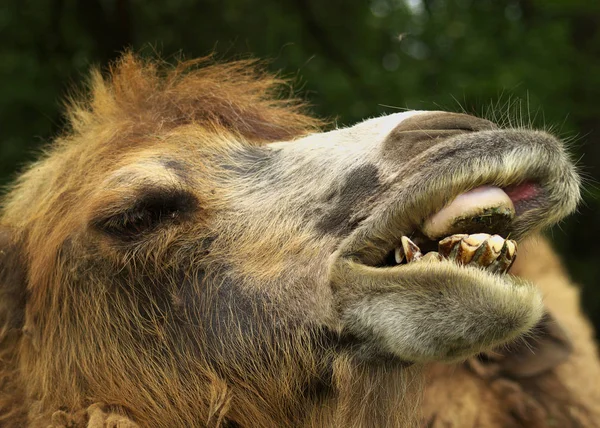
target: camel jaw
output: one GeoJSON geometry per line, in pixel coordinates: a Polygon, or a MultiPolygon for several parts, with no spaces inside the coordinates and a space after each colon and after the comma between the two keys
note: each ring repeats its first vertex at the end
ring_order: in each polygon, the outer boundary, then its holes
{"type": "Polygon", "coordinates": [[[570,163],[553,138],[543,133],[523,136],[514,131],[480,132],[503,149],[492,155],[459,155],[461,146],[470,147],[477,134],[463,135],[449,142],[454,157],[461,157],[460,163],[446,161],[439,153],[445,150],[444,146],[434,148],[438,153],[424,153],[413,162],[414,175],[403,179],[398,186],[390,185],[388,199],[347,238],[337,252],[330,269],[330,281],[344,329],[370,345],[405,360],[417,362],[459,360],[514,339],[534,326],[544,313],[541,296],[533,286],[505,273],[516,256],[516,243],[503,237],[519,239],[537,230],[552,225],[574,210],[579,198],[578,179],[570,163]],[[499,189],[491,204],[468,202],[464,211],[452,209],[456,198],[482,186],[499,189]],[[488,215],[491,207],[492,221],[480,230],[482,213],[488,215]],[[438,165],[429,161],[431,157],[443,160],[438,165]],[[436,217],[443,224],[431,225],[436,217]],[[492,233],[496,236],[482,235],[477,232],[492,233]],[[528,137],[528,147],[521,144],[528,137]]]}
{"type": "Polygon", "coordinates": [[[500,276],[472,266],[463,266],[449,260],[427,261],[395,267],[375,268],[347,260],[335,264],[331,272],[332,283],[338,298],[338,308],[345,329],[354,336],[368,344],[370,349],[379,349],[381,353],[393,355],[404,361],[417,362],[440,361],[455,361],[463,359],[511,340],[531,329],[543,316],[543,306],[540,294],[533,286],[514,277],[506,275],[500,276]]]}
{"type": "MultiPolygon", "coordinates": [[[[515,241],[484,233],[472,234],[455,234],[442,239],[428,239],[422,233],[415,238],[424,250],[406,236],[401,237],[401,244],[383,261],[391,263],[369,266],[348,258],[338,259],[331,272],[332,283],[339,300],[338,308],[345,326],[357,337],[369,343],[371,349],[378,348],[384,353],[394,355],[405,361],[416,362],[459,360],[509,341],[531,329],[541,319],[543,312],[542,298],[534,287],[506,274],[516,257],[517,245],[515,241]],[[438,251],[424,251],[436,244],[438,251]]],[[[490,224],[503,223],[504,214],[497,223],[490,217],[490,224]]],[[[460,224],[478,224],[466,221],[462,215],[460,224]]],[[[453,222],[447,230],[455,230],[453,222]]]]}

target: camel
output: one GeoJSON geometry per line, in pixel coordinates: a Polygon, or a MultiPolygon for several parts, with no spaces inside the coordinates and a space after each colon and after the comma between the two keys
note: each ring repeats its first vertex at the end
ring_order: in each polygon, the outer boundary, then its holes
{"type": "Polygon", "coordinates": [[[0,425],[10,427],[508,427],[590,427],[600,422],[600,365],[590,326],[581,313],[577,293],[550,246],[538,233],[573,212],[580,198],[580,180],[562,142],[547,132],[523,128],[502,128],[488,120],[451,112],[410,111],[372,118],[346,128],[331,128],[309,115],[303,102],[279,96],[288,83],[267,73],[254,61],[215,63],[208,58],[172,66],[126,53],[105,74],[93,70],[87,92],[68,102],[68,128],[18,177],[2,199],[0,220],[0,425]]]}

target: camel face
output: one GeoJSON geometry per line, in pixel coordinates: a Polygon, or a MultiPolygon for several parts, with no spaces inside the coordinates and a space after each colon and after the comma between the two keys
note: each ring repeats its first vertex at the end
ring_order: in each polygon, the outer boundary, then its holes
{"type": "MultiPolygon", "coordinates": [[[[306,236],[307,245],[287,255],[280,272],[285,284],[299,284],[291,276],[303,272],[302,283],[310,292],[302,301],[310,301],[318,296],[310,307],[332,306],[322,310],[327,326],[351,337],[352,349],[363,358],[391,355],[407,361],[457,360],[511,339],[531,328],[543,314],[540,296],[532,287],[498,271],[495,261],[502,252],[503,239],[499,237],[495,255],[481,263],[469,257],[464,242],[449,259],[432,251],[417,263],[393,260],[403,236],[411,237],[426,249],[437,250],[437,243],[451,233],[472,234],[483,232],[519,239],[530,232],[554,223],[574,209],[578,199],[578,179],[558,140],[545,133],[527,130],[501,130],[490,122],[465,115],[439,112],[408,112],[369,120],[349,128],[309,136],[290,143],[274,143],[265,147],[265,168],[253,176],[270,176],[271,183],[252,186],[251,199],[265,202],[239,208],[249,222],[267,218],[275,231],[285,229],[279,225],[293,225],[289,235],[306,236]],[[448,204],[454,208],[449,220],[437,219],[440,224],[432,226],[431,217],[448,204]],[[461,219],[453,225],[452,216],[461,219]],[[304,219],[299,225],[296,216],[304,219]]],[[[473,251],[486,252],[477,241],[473,251]]],[[[264,251],[249,251],[262,258],[264,251]]],[[[315,314],[310,319],[324,319],[315,314]]]]}
{"type": "Polygon", "coordinates": [[[219,80],[224,68],[188,81],[174,73],[173,82],[160,86],[151,73],[127,58],[111,84],[97,83],[91,106],[72,113],[73,133],[58,142],[48,155],[26,172],[6,199],[2,220],[23,271],[8,293],[16,296],[9,322],[23,328],[15,385],[39,402],[40,416],[56,408],[78,409],[90,401],[114,404],[150,426],[188,426],[200,420],[215,423],[228,420],[251,426],[298,423],[320,401],[336,396],[341,360],[401,368],[416,362],[458,360],[506,342],[531,329],[542,317],[541,297],[532,286],[506,274],[518,250],[512,240],[555,223],[574,210],[579,197],[579,180],[560,142],[546,133],[521,129],[500,129],[490,122],[466,115],[440,112],[408,112],[372,119],[348,128],[319,133],[309,119],[259,98],[266,84],[240,81],[242,73],[226,84],[219,80]]]}
{"type": "MultiPolygon", "coordinates": [[[[519,239],[529,232],[554,223],[573,210],[578,198],[578,179],[559,142],[548,134],[526,130],[500,130],[493,123],[466,115],[438,112],[410,112],[372,119],[351,127],[257,147],[223,141],[221,154],[207,151],[193,128],[179,132],[146,149],[123,155],[116,169],[106,165],[106,177],[90,200],[85,245],[108,248],[117,261],[100,263],[118,271],[133,270],[124,282],[151,297],[135,302],[141,319],[161,320],[167,336],[179,340],[173,329],[186,331],[187,344],[173,343],[219,364],[243,366],[254,352],[253,362],[262,361],[290,345],[295,335],[328,351],[350,353],[361,359],[396,358],[407,363],[461,359],[510,340],[534,326],[542,316],[541,297],[533,287],[503,273],[493,262],[507,256],[503,236],[519,239]],[[402,237],[413,239],[426,256],[422,259],[393,259],[391,255],[403,252],[402,237]],[[451,257],[439,255],[437,244],[449,235],[463,237],[451,257]],[[478,235],[481,231],[499,235],[497,248],[478,235]],[[469,244],[481,253],[487,248],[487,263],[468,254],[469,244]],[[127,257],[133,250],[144,256],[144,263],[132,265],[127,257]],[[136,268],[149,269],[142,282],[136,268]],[[445,205],[457,211],[444,216],[445,205]]],[[[213,140],[226,137],[207,134],[201,138],[213,140]]]]}

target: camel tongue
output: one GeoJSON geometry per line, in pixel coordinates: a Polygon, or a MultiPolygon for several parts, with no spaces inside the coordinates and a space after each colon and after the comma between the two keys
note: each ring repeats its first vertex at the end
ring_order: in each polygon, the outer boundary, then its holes
{"type": "Polygon", "coordinates": [[[509,196],[501,188],[490,186],[482,186],[460,195],[438,212],[433,215],[425,221],[422,231],[429,239],[436,239],[457,233],[496,233],[500,230],[506,229],[515,215],[515,209],[509,196]]]}

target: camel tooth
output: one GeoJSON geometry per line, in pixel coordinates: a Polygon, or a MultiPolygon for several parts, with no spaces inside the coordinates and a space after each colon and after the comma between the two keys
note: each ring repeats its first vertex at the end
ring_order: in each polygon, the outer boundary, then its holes
{"type": "Polygon", "coordinates": [[[490,247],[494,253],[500,254],[501,250],[505,244],[506,240],[502,237],[499,235],[493,235],[487,242],[489,243],[490,247]]]}
{"type": "Polygon", "coordinates": [[[500,254],[504,244],[504,239],[498,235],[495,235],[484,241],[475,252],[470,262],[471,264],[475,264],[481,267],[487,267],[495,261],[496,261],[500,254]]]}
{"type": "Polygon", "coordinates": [[[489,239],[491,235],[484,233],[479,233],[477,234],[473,234],[469,235],[465,238],[462,240],[470,247],[479,247],[485,241],[489,239]]]}
{"type": "Polygon", "coordinates": [[[441,255],[445,257],[448,257],[450,253],[457,243],[469,235],[463,234],[456,234],[447,237],[438,242],[438,250],[441,255]]]}
{"type": "Polygon", "coordinates": [[[512,240],[505,240],[501,235],[490,235],[486,233],[479,233],[470,235],[462,234],[452,235],[443,239],[438,243],[439,257],[444,257],[457,263],[465,265],[475,265],[493,272],[506,272],[511,266],[516,256],[517,246],[516,242],[512,240]]]}
{"type": "Polygon", "coordinates": [[[517,246],[516,242],[512,240],[506,240],[500,252],[500,254],[497,258],[487,269],[495,273],[506,273],[510,268],[514,262],[516,258],[516,254],[517,246]]]}
{"type": "Polygon", "coordinates": [[[516,256],[517,249],[517,245],[516,241],[512,240],[506,240],[507,252],[507,257],[513,260],[516,256]]]}
{"type": "Polygon", "coordinates": [[[457,262],[465,265],[471,262],[477,250],[481,245],[480,241],[474,240],[467,241],[468,238],[462,240],[459,245],[458,253],[457,258],[457,262]]]}
{"type": "Polygon", "coordinates": [[[438,252],[432,251],[428,252],[419,260],[419,262],[430,261],[438,261],[442,260],[442,257],[438,252]]]}
{"type": "Polygon", "coordinates": [[[405,258],[403,249],[401,247],[397,247],[394,252],[395,260],[397,264],[401,264],[404,260],[404,258],[405,258]]]}
{"type": "Polygon", "coordinates": [[[506,272],[511,268],[513,264],[516,259],[517,253],[517,243],[513,240],[507,240],[505,244],[505,248],[503,248],[504,252],[501,252],[501,256],[500,258],[504,261],[503,265],[503,271],[506,272]]]}
{"type": "Polygon", "coordinates": [[[406,257],[407,263],[409,263],[420,259],[423,255],[421,252],[419,247],[406,236],[402,236],[401,240],[402,248],[406,257]]]}

